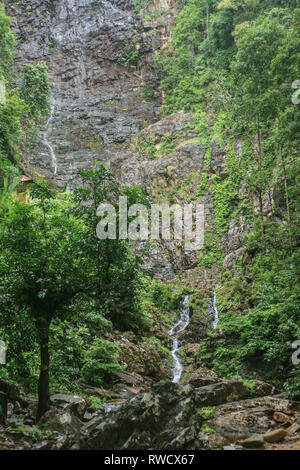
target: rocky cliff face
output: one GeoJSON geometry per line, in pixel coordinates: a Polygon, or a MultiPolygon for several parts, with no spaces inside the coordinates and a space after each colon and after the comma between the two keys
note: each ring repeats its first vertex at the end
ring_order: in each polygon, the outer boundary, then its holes
{"type": "MultiPolygon", "coordinates": [[[[61,186],[76,173],[76,169],[90,166],[95,159],[106,161],[121,147],[126,147],[132,135],[138,132],[144,126],[157,120],[160,101],[160,93],[156,91],[159,78],[153,63],[153,53],[160,48],[171,20],[170,10],[162,19],[157,18],[145,20],[135,14],[132,0],[59,0],[55,2],[42,0],[21,1],[16,3],[5,0],[6,12],[13,17],[14,30],[19,40],[15,68],[20,69],[25,63],[47,62],[52,83],[52,115],[47,129],[42,129],[40,139],[34,149],[27,157],[27,169],[30,173],[34,170],[61,186]],[[47,139],[55,154],[57,161],[57,171],[55,176],[53,159],[49,146],[45,143],[44,132],[47,131],[47,139]]],[[[160,6],[170,7],[171,2],[165,1],[160,6]]]]}
{"type": "MultiPolygon", "coordinates": [[[[159,113],[161,98],[159,87],[160,76],[154,57],[155,53],[166,46],[176,7],[176,0],[152,0],[146,3],[142,14],[138,14],[135,0],[36,0],[13,2],[5,0],[6,12],[12,16],[15,32],[19,40],[15,65],[17,70],[27,63],[46,62],[49,68],[52,85],[52,113],[33,149],[24,156],[24,168],[30,174],[38,173],[60,186],[64,186],[76,173],[78,169],[90,167],[94,160],[107,161],[121,184],[140,184],[144,186],[150,199],[155,202],[180,202],[194,200],[205,204],[206,216],[206,229],[214,224],[213,198],[210,189],[210,180],[213,175],[223,178],[226,173],[226,150],[216,142],[212,142],[209,157],[193,127],[193,117],[182,112],[161,120],[159,113]],[[203,172],[208,177],[207,183],[203,179],[203,172]]],[[[198,253],[186,253],[180,243],[166,242],[151,248],[149,268],[155,267],[156,276],[170,281],[178,269],[187,271],[196,268],[198,253]]],[[[242,255],[242,235],[246,228],[245,219],[231,221],[228,233],[222,239],[225,256],[224,267],[231,269],[238,257],[242,255]]],[[[269,212],[272,205],[272,195],[266,194],[264,200],[265,212],[269,212]]],[[[206,279],[214,278],[215,272],[208,271],[200,275],[206,279]]],[[[241,144],[237,143],[237,154],[241,144]]]]}
{"type": "MultiPolygon", "coordinates": [[[[155,202],[181,202],[195,199],[205,204],[207,227],[213,223],[213,202],[208,183],[199,199],[198,189],[204,172],[221,176],[225,173],[226,151],[215,142],[211,145],[210,167],[204,166],[207,153],[193,129],[193,120],[191,116],[182,112],[161,120],[159,114],[161,99],[159,88],[159,71],[155,65],[154,54],[165,46],[176,9],[174,0],[159,0],[148,2],[142,15],[137,15],[133,0],[59,0],[55,2],[38,0],[22,1],[15,4],[5,0],[7,11],[13,18],[15,32],[19,39],[16,61],[16,69],[21,69],[24,64],[45,61],[49,68],[52,85],[52,113],[33,149],[24,158],[25,170],[32,174],[38,173],[62,187],[81,168],[88,168],[95,160],[108,161],[121,184],[140,184],[144,186],[150,199],[155,202]]],[[[181,243],[170,241],[152,246],[146,266],[153,270],[156,277],[171,281],[177,269],[190,270],[197,266],[198,253],[185,251],[181,243]]],[[[243,219],[237,224],[233,222],[230,229],[234,236],[225,237],[226,266],[230,267],[241,253],[241,238],[245,225],[243,219]]],[[[206,279],[214,278],[215,272],[208,271],[200,275],[206,279]]]]}
{"type": "MultiPolygon", "coordinates": [[[[79,168],[88,168],[96,160],[107,161],[121,185],[143,185],[151,202],[183,203],[195,200],[205,205],[207,230],[215,228],[215,208],[211,189],[213,176],[223,178],[226,174],[226,150],[220,143],[212,140],[209,152],[195,130],[193,117],[183,111],[161,120],[160,114],[159,70],[155,66],[154,53],[165,46],[176,6],[174,0],[151,0],[142,16],[137,15],[133,0],[22,0],[16,3],[5,0],[7,11],[13,18],[15,31],[20,40],[15,65],[17,70],[27,63],[46,62],[50,71],[52,86],[52,112],[46,127],[41,130],[39,139],[32,151],[24,159],[25,170],[32,174],[39,173],[62,188],[79,168]]],[[[274,391],[270,385],[256,382],[254,392],[239,381],[224,381],[206,368],[199,368],[196,359],[202,339],[212,327],[207,307],[217,283],[218,271],[217,262],[210,267],[199,266],[199,251],[186,252],[181,242],[170,240],[151,245],[145,266],[164,282],[175,281],[192,292],[190,325],[178,337],[183,345],[185,373],[183,384],[154,383],[168,377],[169,363],[165,352],[139,343],[134,334],[113,332],[106,337],[121,347],[120,361],[126,370],[118,375],[126,395],[115,403],[101,407],[96,411],[82,399],[74,404],[74,397],[64,397],[45,419],[55,424],[54,438],[46,439],[33,448],[134,449],[219,449],[231,443],[240,444],[242,439],[252,438],[244,447],[262,447],[269,442],[264,436],[270,430],[292,440],[299,429],[299,409],[280,396],[269,397],[274,391]],[[260,433],[260,439],[253,438],[253,433],[260,433]]],[[[222,235],[221,243],[225,255],[223,268],[232,269],[239,256],[243,255],[242,235],[247,228],[245,218],[240,215],[230,221],[228,231],[222,235]]],[[[25,411],[18,405],[11,409],[10,419],[24,417],[28,426],[21,443],[15,441],[15,436],[10,434],[6,441],[1,437],[0,448],[32,448],[31,436],[33,417],[29,405],[25,411]]],[[[155,334],[166,348],[171,339],[158,321],[155,334]]],[[[266,194],[263,201],[266,214],[272,210],[272,195],[266,194]]],[[[224,341],[221,331],[216,333],[216,341],[224,341]]],[[[237,143],[236,150],[238,155],[241,145],[237,143]]]]}
{"type": "Polygon", "coordinates": [[[22,418],[25,425],[6,429],[0,425],[0,450],[63,450],[67,449],[104,450],[147,450],[151,449],[170,450],[241,450],[250,448],[261,449],[299,449],[300,410],[299,402],[294,402],[281,395],[270,395],[273,387],[266,383],[257,382],[251,391],[239,380],[223,381],[208,370],[201,369],[198,378],[192,381],[193,385],[162,382],[157,383],[147,390],[133,393],[127,400],[121,400],[100,405],[96,411],[88,398],[62,394],[51,395],[51,408],[43,417],[40,423],[45,431],[39,436],[33,426],[33,418],[37,404],[35,399],[22,400],[16,395],[13,402],[9,404],[9,420],[17,426],[22,418]]]}

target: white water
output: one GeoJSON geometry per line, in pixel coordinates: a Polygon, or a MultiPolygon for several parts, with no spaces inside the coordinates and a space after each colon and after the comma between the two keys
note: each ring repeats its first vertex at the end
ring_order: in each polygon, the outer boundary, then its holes
{"type": "Polygon", "coordinates": [[[51,124],[52,124],[55,107],[54,104],[51,107],[51,111],[46,125],[46,129],[44,133],[44,142],[45,146],[49,149],[51,158],[51,163],[54,171],[54,175],[58,174],[57,173],[58,168],[57,161],[54,149],[53,148],[48,139],[48,135],[51,129],[51,124]]]}
{"type": "Polygon", "coordinates": [[[214,291],[213,298],[213,318],[212,327],[214,330],[217,326],[219,321],[219,315],[217,307],[216,291],[214,291]]]}
{"type": "Polygon", "coordinates": [[[178,337],[178,333],[183,332],[188,325],[190,321],[190,308],[189,310],[190,295],[186,295],[183,300],[179,315],[179,319],[173,326],[169,331],[169,334],[172,338],[172,342],[171,351],[173,362],[172,372],[173,376],[172,381],[174,383],[178,383],[181,379],[183,368],[179,354],[180,349],[178,337]]]}
{"type": "Polygon", "coordinates": [[[117,408],[121,405],[123,401],[115,403],[106,402],[108,403],[103,403],[100,405],[102,409],[103,409],[106,414],[109,413],[117,408]]]}

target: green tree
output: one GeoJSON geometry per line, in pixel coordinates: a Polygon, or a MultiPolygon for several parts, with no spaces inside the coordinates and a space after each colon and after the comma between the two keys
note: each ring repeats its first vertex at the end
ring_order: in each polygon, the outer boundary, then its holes
{"type": "Polygon", "coordinates": [[[234,88],[234,115],[238,124],[252,144],[253,152],[253,163],[250,174],[247,180],[250,190],[258,196],[261,231],[263,236],[263,195],[269,185],[271,173],[271,164],[272,154],[265,149],[264,141],[270,130],[270,122],[276,116],[276,104],[273,87],[273,77],[271,71],[272,60],[279,50],[284,36],[284,30],[276,18],[259,17],[252,23],[244,23],[237,28],[235,33],[237,48],[236,58],[232,65],[232,69],[234,88]]]}
{"type": "Polygon", "coordinates": [[[13,302],[20,314],[25,307],[33,320],[37,329],[41,361],[38,388],[39,401],[37,415],[38,420],[49,407],[49,330],[51,322],[55,317],[63,318],[68,304],[78,293],[84,291],[87,283],[89,272],[88,258],[84,254],[82,250],[82,240],[85,236],[86,230],[83,223],[71,216],[66,207],[59,201],[54,199],[53,191],[47,187],[43,186],[34,188],[33,194],[34,198],[31,203],[23,204],[16,201],[11,205],[9,215],[4,216],[0,229],[1,256],[6,261],[1,263],[1,267],[9,270],[1,273],[1,280],[13,297],[13,302]]]}
{"type": "Polygon", "coordinates": [[[4,77],[6,80],[10,75],[10,67],[13,61],[14,57],[14,48],[16,44],[16,40],[13,34],[10,29],[12,21],[10,17],[6,16],[4,6],[1,2],[0,4],[0,78],[4,77]]]}
{"type": "MultiPolygon", "coordinates": [[[[97,206],[102,202],[112,201],[117,207],[116,197],[120,191],[111,173],[100,165],[91,170],[80,171],[79,175],[85,186],[77,187],[71,201],[58,197],[55,188],[44,183],[34,186],[30,193],[33,199],[23,204],[17,200],[11,201],[9,212],[4,212],[0,227],[0,292],[6,292],[7,301],[1,305],[9,313],[14,308],[18,315],[24,315],[24,309],[34,322],[40,350],[40,373],[38,385],[39,399],[37,417],[38,420],[49,407],[49,367],[50,363],[49,344],[50,327],[54,319],[63,320],[68,317],[76,307],[76,298],[82,296],[90,300],[91,311],[87,311],[89,320],[95,325],[94,311],[101,319],[105,317],[111,319],[120,328],[135,328],[145,324],[145,318],[141,313],[139,306],[140,279],[139,274],[139,259],[131,254],[128,242],[116,240],[98,240],[96,233],[96,227],[99,219],[96,215],[97,206]]],[[[107,365],[102,364],[103,375],[110,374],[118,367],[112,356],[113,351],[106,341],[95,345],[86,355],[84,377],[89,376],[91,369],[95,367],[96,357],[111,358],[107,365]]],[[[131,200],[144,196],[137,187],[127,191],[131,200]]]]}
{"type": "Polygon", "coordinates": [[[109,341],[95,337],[91,346],[84,354],[83,365],[81,372],[81,374],[85,381],[96,386],[102,386],[104,382],[108,380],[117,372],[122,369],[116,360],[116,356],[119,350],[118,346],[109,341]]]}
{"type": "Polygon", "coordinates": [[[50,110],[49,102],[50,96],[50,84],[48,76],[48,70],[46,64],[41,64],[33,65],[29,64],[24,67],[22,83],[20,89],[20,94],[22,98],[27,105],[30,116],[36,123],[40,122],[42,118],[49,114],[50,110]]]}
{"type": "Polygon", "coordinates": [[[22,135],[21,118],[25,115],[27,108],[23,100],[19,98],[18,90],[14,89],[6,91],[6,100],[5,104],[0,104],[0,160],[9,159],[12,163],[16,164],[18,159],[18,151],[17,147],[20,142],[20,139],[22,135]]]}
{"type": "MultiPolygon", "coordinates": [[[[73,195],[74,205],[73,214],[84,221],[89,230],[84,242],[83,249],[93,264],[93,269],[90,273],[89,281],[95,290],[95,294],[105,315],[120,329],[135,328],[145,324],[145,319],[139,310],[138,297],[140,283],[139,276],[139,267],[142,259],[132,254],[129,242],[125,240],[113,239],[99,239],[96,234],[97,225],[100,219],[96,214],[98,206],[103,202],[108,202],[113,205],[117,217],[116,221],[118,224],[118,198],[122,194],[113,174],[101,164],[96,163],[92,170],[81,170],[77,173],[83,185],[76,188],[73,195]]],[[[130,205],[138,201],[145,202],[144,196],[139,187],[125,190],[130,205]]],[[[116,238],[119,229],[116,225],[116,238]]]]}

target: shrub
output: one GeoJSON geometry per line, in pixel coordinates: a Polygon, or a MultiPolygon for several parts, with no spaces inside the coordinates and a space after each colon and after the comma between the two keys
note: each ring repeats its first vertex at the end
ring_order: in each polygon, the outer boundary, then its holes
{"type": "Polygon", "coordinates": [[[98,338],[95,338],[92,345],[87,350],[84,355],[83,366],[81,372],[82,378],[89,384],[97,386],[101,386],[106,382],[111,381],[115,373],[121,370],[121,367],[116,359],[117,354],[119,351],[119,347],[113,344],[112,342],[98,338]]]}

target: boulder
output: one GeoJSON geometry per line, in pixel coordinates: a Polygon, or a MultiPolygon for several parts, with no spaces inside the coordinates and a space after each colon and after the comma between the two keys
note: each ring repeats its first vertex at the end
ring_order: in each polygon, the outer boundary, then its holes
{"type": "Polygon", "coordinates": [[[34,398],[30,398],[29,400],[29,404],[26,410],[27,417],[35,420],[37,412],[38,402],[38,400],[34,398]]]}
{"type": "Polygon", "coordinates": [[[185,346],[185,352],[186,356],[195,356],[198,352],[201,346],[199,343],[192,343],[185,346]]]}
{"type": "Polygon", "coordinates": [[[20,392],[18,386],[9,382],[9,381],[0,378],[0,424],[5,424],[7,419],[8,408],[8,404],[9,400],[14,401],[20,398],[20,392]]]}
{"type": "Polygon", "coordinates": [[[253,435],[241,442],[242,446],[246,448],[253,448],[255,449],[264,447],[264,440],[263,436],[258,434],[255,434],[253,435]]]}
{"type": "Polygon", "coordinates": [[[238,450],[243,450],[243,448],[244,447],[233,444],[229,444],[231,445],[227,445],[223,447],[223,450],[235,451],[238,450]]]}
{"type": "Polygon", "coordinates": [[[236,401],[245,398],[249,397],[249,391],[243,382],[236,380],[230,380],[228,381],[223,381],[215,383],[205,386],[199,388],[196,392],[196,399],[200,406],[212,406],[219,405],[224,403],[236,401]]]}
{"type": "Polygon", "coordinates": [[[88,405],[87,401],[84,398],[77,396],[62,394],[55,394],[50,397],[50,401],[51,401],[53,405],[63,408],[66,411],[75,415],[79,418],[83,417],[85,412],[88,405]]]}
{"type": "Polygon", "coordinates": [[[33,450],[51,450],[52,447],[51,442],[45,439],[39,442],[33,444],[32,449],[33,450]]]}
{"type": "Polygon", "coordinates": [[[115,376],[122,382],[123,382],[129,385],[130,386],[140,386],[144,384],[144,378],[139,374],[133,372],[121,371],[120,372],[116,372],[115,376]]]}
{"type": "Polygon", "coordinates": [[[279,428],[280,429],[276,429],[263,435],[263,439],[267,442],[270,443],[274,443],[282,441],[286,436],[287,434],[286,430],[279,428]]]}
{"type": "Polygon", "coordinates": [[[220,382],[220,380],[216,374],[212,371],[206,368],[207,367],[202,367],[192,372],[184,377],[183,382],[185,383],[189,383],[198,388],[201,387],[208,385],[214,384],[220,382]]]}
{"type": "Polygon", "coordinates": [[[256,397],[271,395],[274,393],[275,389],[275,388],[273,385],[263,381],[259,380],[255,380],[253,386],[253,390],[252,392],[253,396],[258,396],[256,397]]]}
{"type": "Polygon", "coordinates": [[[284,396],[278,395],[274,395],[276,396],[271,396],[265,397],[265,403],[274,411],[282,412],[288,414],[293,414],[294,407],[294,403],[297,403],[290,400],[289,400],[284,396]]]}
{"type": "Polygon", "coordinates": [[[161,382],[154,385],[151,389],[139,393],[116,408],[112,409],[107,415],[101,413],[83,427],[80,445],[80,449],[97,449],[101,450],[114,449],[122,450],[126,449],[135,450],[158,449],[164,450],[191,449],[209,449],[208,437],[201,432],[202,417],[199,412],[194,388],[190,385],[176,384],[168,382],[161,382]]]}
{"type": "Polygon", "coordinates": [[[259,398],[257,399],[251,399],[224,404],[217,407],[208,423],[211,426],[220,434],[225,437],[231,442],[235,442],[249,438],[252,434],[263,434],[270,430],[275,424],[272,418],[273,412],[265,403],[265,398],[259,398]]]}
{"type": "Polygon", "coordinates": [[[52,407],[41,417],[38,423],[40,427],[50,431],[55,431],[60,434],[74,438],[78,436],[83,423],[79,419],[78,417],[72,414],[68,411],[62,410],[52,407]]]}
{"type": "Polygon", "coordinates": [[[244,248],[238,248],[238,249],[232,252],[228,253],[229,254],[225,256],[223,263],[223,269],[226,270],[231,269],[237,262],[240,257],[244,254],[245,250],[244,248]]]}
{"type": "Polygon", "coordinates": [[[224,447],[229,445],[231,443],[226,438],[219,434],[211,434],[208,436],[210,447],[213,450],[223,450],[224,447]]]}
{"type": "Polygon", "coordinates": [[[292,417],[284,413],[276,411],[275,413],[274,411],[273,418],[275,422],[283,424],[290,423],[291,425],[292,421],[292,417]]]}
{"type": "Polygon", "coordinates": [[[293,423],[290,427],[286,429],[287,434],[290,436],[291,436],[296,433],[300,431],[300,423],[294,422],[296,423],[293,423]]]}

